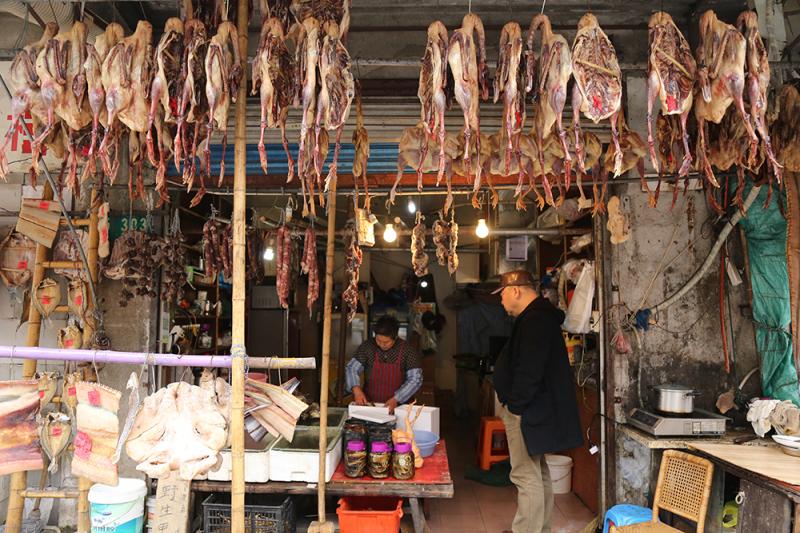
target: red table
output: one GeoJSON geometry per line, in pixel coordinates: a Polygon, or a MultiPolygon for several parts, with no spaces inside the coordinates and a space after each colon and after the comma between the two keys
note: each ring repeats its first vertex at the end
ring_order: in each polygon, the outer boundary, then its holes
{"type": "Polygon", "coordinates": [[[424,463],[422,468],[416,470],[414,477],[408,480],[401,480],[391,477],[384,479],[374,479],[368,476],[360,478],[351,478],[346,476],[344,472],[344,460],[341,461],[331,479],[331,484],[339,482],[344,483],[363,483],[368,485],[405,484],[436,485],[448,485],[452,486],[453,481],[450,475],[446,449],[444,440],[440,440],[437,444],[432,455],[424,459],[424,463]]]}

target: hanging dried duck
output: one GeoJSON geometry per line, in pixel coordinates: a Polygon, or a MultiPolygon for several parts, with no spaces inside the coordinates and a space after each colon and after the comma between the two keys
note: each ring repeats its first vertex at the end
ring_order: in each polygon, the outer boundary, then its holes
{"type": "MultiPolygon", "coordinates": [[[[427,42],[425,52],[421,62],[418,91],[418,95],[421,105],[421,123],[425,129],[426,139],[435,139],[439,148],[439,165],[437,179],[437,183],[441,181],[445,171],[444,145],[445,141],[445,112],[447,105],[447,97],[445,93],[447,84],[448,52],[449,41],[447,29],[442,22],[437,20],[430,24],[427,31],[427,42]]],[[[421,165],[425,160],[428,147],[427,141],[422,147],[422,154],[419,159],[421,164],[417,169],[418,181],[421,181],[422,170],[421,165]]]]}
{"type": "Polygon", "coordinates": [[[355,316],[358,306],[358,292],[359,272],[362,261],[362,251],[358,244],[358,238],[357,229],[353,221],[350,221],[345,228],[345,233],[344,237],[345,245],[345,274],[346,288],[342,295],[342,297],[347,309],[347,319],[350,323],[355,316]]]}
{"type": "MultiPolygon", "coordinates": [[[[617,115],[617,126],[619,145],[622,155],[622,161],[619,168],[620,172],[624,173],[636,168],[639,175],[642,188],[648,193],[648,203],[650,207],[656,207],[656,200],[644,177],[645,170],[644,165],[644,159],[647,154],[647,146],[638,134],[629,128],[624,118],[624,114],[621,110],[617,115]]],[[[593,214],[605,212],[605,198],[608,174],[614,171],[616,163],[615,149],[611,144],[605,154],[601,175],[602,183],[602,191],[598,197],[596,183],[593,184],[594,198],[593,214]]]]}
{"type": "Polygon", "coordinates": [[[60,288],[57,282],[50,278],[44,278],[33,291],[32,300],[33,305],[43,318],[47,319],[59,305],[61,300],[61,293],[60,288]]]}
{"type": "Polygon", "coordinates": [[[369,215],[370,211],[370,200],[367,177],[367,169],[370,150],[368,133],[364,125],[364,121],[361,96],[361,87],[358,81],[355,84],[356,91],[355,95],[356,113],[356,127],[353,133],[354,155],[352,170],[355,190],[357,191],[358,187],[357,181],[360,177],[362,181],[365,194],[364,203],[364,209],[369,215]]]}
{"type": "Polygon", "coordinates": [[[425,235],[427,230],[424,223],[425,216],[420,212],[417,212],[416,223],[412,231],[411,242],[411,261],[414,273],[418,277],[422,277],[428,275],[428,270],[429,258],[427,254],[424,250],[425,246],[425,235]]]}
{"type": "Polygon", "coordinates": [[[48,472],[55,473],[58,471],[59,461],[60,457],[67,447],[71,439],[72,425],[70,417],[64,413],[56,412],[51,412],[39,420],[39,439],[42,449],[49,460],[48,472]]]}
{"type": "Polygon", "coordinates": [[[283,308],[288,309],[289,305],[291,266],[291,233],[284,223],[277,231],[276,268],[276,288],[280,303],[283,308]]]}

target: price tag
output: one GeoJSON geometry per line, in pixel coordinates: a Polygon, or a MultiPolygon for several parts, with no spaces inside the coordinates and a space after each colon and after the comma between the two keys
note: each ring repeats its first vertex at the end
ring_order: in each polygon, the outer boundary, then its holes
{"type": "Polygon", "coordinates": [[[153,533],[187,533],[191,481],[181,480],[177,471],[172,470],[167,478],[159,478],[156,496],[156,506],[155,521],[152,528],[153,533]]]}
{"type": "Polygon", "coordinates": [[[48,210],[50,206],[50,202],[48,201],[40,201],[39,204],[39,208],[44,210],[48,210]]]}

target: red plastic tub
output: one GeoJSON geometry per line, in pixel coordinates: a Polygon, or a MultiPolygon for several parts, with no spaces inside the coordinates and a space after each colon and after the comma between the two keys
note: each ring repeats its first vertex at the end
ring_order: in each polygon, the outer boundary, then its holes
{"type": "Polygon", "coordinates": [[[339,500],[337,511],[339,526],[341,533],[398,533],[400,526],[400,522],[403,515],[402,507],[403,499],[387,497],[344,497],[339,500]]]}

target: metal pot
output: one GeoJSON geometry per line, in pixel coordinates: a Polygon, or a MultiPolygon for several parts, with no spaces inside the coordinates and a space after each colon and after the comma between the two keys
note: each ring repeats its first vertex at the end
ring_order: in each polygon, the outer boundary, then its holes
{"type": "Polygon", "coordinates": [[[688,414],[694,411],[694,399],[699,393],[692,388],[676,384],[665,384],[652,387],[657,391],[656,408],[661,412],[673,414],[688,414]]]}

